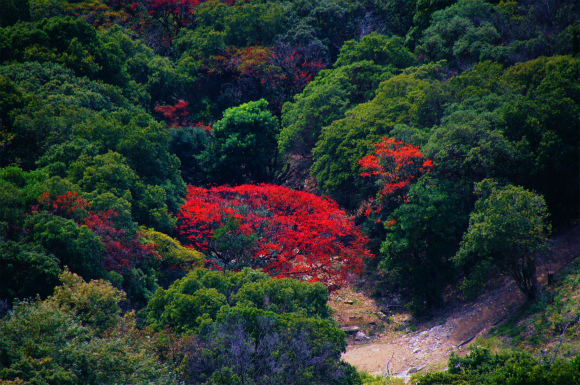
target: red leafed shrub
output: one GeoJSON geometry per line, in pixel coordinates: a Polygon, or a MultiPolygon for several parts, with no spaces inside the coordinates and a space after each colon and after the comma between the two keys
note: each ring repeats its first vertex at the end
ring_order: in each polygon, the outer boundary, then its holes
{"type": "Polygon", "coordinates": [[[154,110],[161,115],[164,120],[173,128],[179,128],[187,126],[195,127],[199,127],[203,129],[208,132],[212,130],[211,123],[206,125],[206,124],[202,122],[192,123],[188,120],[189,113],[187,110],[189,103],[181,99],[173,106],[165,104],[156,106],[154,110]]]}
{"type": "Polygon", "coordinates": [[[285,75],[286,87],[291,91],[293,95],[300,93],[306,86],[321,70],[325,69],[324,63],[320,60],[309,60],[308,55],[309,52],[280,46],[273,55],[271,60],[272,64],[279,66],[285,75]]]}
{"type": "Polygon", "coordinates": [[[379,197],[383,198],[397,195],[404,199],[409,186],[421,175],[429,171],[433,166],[431,159],[424,159],[424,155],[420,152],[417,146],[410,144],[406,144],[393,138],[383,137],[381,142],[376,143],[374,153],[364,157],[358,162],[365,171],[360,175],[363,177],[376,177],[380,186],[379,197]]]}
{"type": "Polygon", "coordinates": [[[220,186],[207,189],[190,186],[186,201],[179,214],[179,230],[186,245],[205,252],[218,268],[239,268],[245,266],[260,268],[275,277],[289,277],[312,281],[321,281],[331,288],[339,287],[351,273],[360,274],[362,267],[362,258],[373,257],[365,247],[368,240],[339,207],[335,202],[306,192],[294,191],[285,187],[263,184],[262,185],[220,186]]]}
{"type": "Polygon", "coordinates": [[[68,192],[52,198],[49,193],[43,193],[38,199],[39,205],[32,207],[32,211],[45,211],[57,216],[72,219],[76,222],[78,226],[85,225],[98,237],[104,246],[106,253],[103,267],[108,271],[124,272],[133,267],[138,263],[145,260],[149,256],[158,257],[153,244],[141,243],[142,233],[139,231],[135,233],[122,229],[117,228],[114,224],[114,218],[119,215],[116,211],[111,209],[103,212],[88,211],[90,206],[77,192],[68,192]]]}
{"type": "Polygon", "coordinates": [[[202,122],[198,122],[190,125],[193,127],[199,127],[206,131],[210,132],[212,131],[212,127],[211,123],[206,125],[202,122]]]}
{"type": "Polygon", "coordinates": [[[77,192],[69,192],[61,195],[57,195],[52,199],[49,193],[43,193],[38,199],[39,205],[32,207],[33,211],[37,211],[40,210],[49,212],[54,215],[58,215],[70,219],[78,219],[83,217],[88,209],[89,205],[77,192]]]}
{"type": "Polygon", "coordinates": [[[139,262],[143,261],[149,256],[153,256],[158,257],[153,244],[145,244],[140,241],[142,235],[140,231],[135,234],[130,233],[123,229],[116,228],[113,224],[113,218],[119,215],[115,210],[108,210],[107,211],[98,213],[90,212],[84,220],[83,224],[87,226],[95,235],[99,237],[105,248],[106,254],[104,266],[107,271],[112,271],[121,272],[133,267],[139,262]]]}
{"type": "Polygon", "coordinates": [[[184,125],[189,114],[187,110],[189,103],[185,101],[180,99],[174,106],[163,104],[165,105],[159,105],[155,107],[155,111],[162,115],[164,119],[165,119],[170,123],[172,127],[179,127],[184,125]]]}

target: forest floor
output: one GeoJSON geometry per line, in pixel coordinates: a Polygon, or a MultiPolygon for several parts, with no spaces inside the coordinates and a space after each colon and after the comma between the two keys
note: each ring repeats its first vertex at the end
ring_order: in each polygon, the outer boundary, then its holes
{"type": "MultiPolygon", "coordinates": [[[[488,283],[485,293],[472,302],[465,302],[456,297],[446,298],[446,306],[428,319],[413,319],[410,314],[402,312],[388,312],[365,290],[352,287],[342,289],[332,294],[329,304],[334,311],[334,315],[341,327],[357,326],[362,333],[348,335],[349,344],[342,358],[353,365],[360,371],[366,371],[373,374],[387,374],[405,379],[415,372],[441,370],[447,367],[447,360],[452,351],[459,355],[467,354],[469,346],[481,337],[486,337],[491,327],[498,325],[524,306],[525,298],[510,278],[500,278],[488,283]]],[[[552,238],[550,256],[539,262],[537,268],[540,290],[544,290],[547,284],[548,274],[554,275],[580,256],[580,224],[552,238]]]]}

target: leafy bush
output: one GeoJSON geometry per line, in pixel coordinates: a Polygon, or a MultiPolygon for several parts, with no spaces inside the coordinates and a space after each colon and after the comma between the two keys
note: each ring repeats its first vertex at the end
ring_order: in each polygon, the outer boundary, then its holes
{"type": "Polygon", "coordinates": [[[100,384],[113,383],[140,384],[146,383],[167,384],[178,384],[170,367],[158,361],[150,340],[137,330],[130,314],[123,318],[119,316],[120,310],[117,302],[122,298],[122,294],[104,281],[85,283],[80,277],[66,272],[63,277],[67,284],[56,289],[56,295],[44,301],[18,303],[12,312],[0,320],[0,378],[4,381],[22,384],[100,384]]]}
{"type": "Polygon", "coordinates": [[[501,385],[505,384],[522,385],[534,384],[551,385],[566,385],[578,383],[580,379],[580,357],[570,361],[558,361],[552,365],[542,362],[526,353],[518,352],[504,352],[497,354],[493,354],[485,348],[475,348],[469,355],[463,358],[453,355],[449,358],[448,372],[430,373],[420,378],[415,384],[420,385],[451,385],[466,384],[501,385]]]}
{"type": "Polygon", "coordinates": [[[314,284],[301,282],[291,279],[274,279],[264,273],[246,268],[239,272],[226,271],[222,272],[196,269],[182,279],[177,281],[166,290],[159,288],[149,303],[147,320],[155,328],[170,327],[180,332],[193,332],[215,320],[224,306],[229,307],[241,306],[261,309],[279,314],[291,312],[317,318],[328,318],[329,310],[327,305],[328,291],[325,286],[319,283],[314,284]]]}

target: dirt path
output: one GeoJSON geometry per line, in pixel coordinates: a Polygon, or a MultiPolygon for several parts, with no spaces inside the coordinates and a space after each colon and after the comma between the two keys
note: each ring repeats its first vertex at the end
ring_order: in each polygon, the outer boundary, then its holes
{"type": "MultiPolygon", "coordinates": [[[[396,331],[397,327],[366,342],[365,337],[359,334],[358,341],[351,337],[351,341],[342,359],[352,364],[359,370],[364,370],[376,374],[388,374],[406,378],[412,373],[427,368],[435,370],[445,368],[449,354],[453,351],[459,354],[464,353],[469,345],[481,335],[485,335],[489,328],[502,322],[524,303],[525,299],[514,283],[506,278],[491,282],[491,288],[474,303],[457,303],[448,305],[441,315],[431,320],[418,325],[415,332],[396,331]]],[[[336,310],[336,317],[341,325],[365,324],[367,329],[377,326],[378,309],[372,300],[360,293],[345,292],[336,294],[330,305],[336,310]]],[[[546,284],[548,273],[556,272],[580,256],[580,226],[576,226],[552,240],[552,252],[550,258],[538,264],[538,275],[541,286],[546,284]]],[[[391,319],[396,323],[400,322],[396,316],[391,319]]]]}

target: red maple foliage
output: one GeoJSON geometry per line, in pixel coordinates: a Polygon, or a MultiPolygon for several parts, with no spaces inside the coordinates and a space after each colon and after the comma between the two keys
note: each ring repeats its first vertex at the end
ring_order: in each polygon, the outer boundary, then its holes
{"type": "Polygon", "coordinates": [[[178,128],[187,126],[194,127],[199,127],[206,131],[210,132],[212,129],[211,122],[210,124],[206,124],[202,122],[191,123],[187,118],[189,116],[189,112],[187,110],[189,103],[180,98],[176,104],[172,106],[167,104],[159,105],[155,107],[155,111],[162,115],[162,116],[172,128],[178,128]]]}
{"type": "Polygon", "coordinates": [[[410,144],[406,144],[393,138],[383,137],[381,141],[375,144],[375,149],[373,154],[364,157],[358,162],[365,171],[360,175],[363,177],[375,177],[381,187],[379,194],[379,199],[396,196],[404,201],[408,188],[418,177],[427,172],[434,166],[430,159],[424,159],[424,155],[420,152],[417,146],[410,144]]]}
{"type": "Polygon", "coordinates": [[[107,271],[111,271],[122,272],[133,267],[139,262],[144,261],[148,256],[158,257],[153,244],[148,244],[141,242],[142,234],[140,231],[135,233],[130,233],[126,230],[115,227],[113,223],[113,218],[119,215],[115,210],[108,210],[100,213],[89,212],[83,222],[93,233],[99,237],[105,248],[106,252],[104,266],[107,271]]]}
{"type": "Polygon", "coordinates": [[[321,281],[331,288],[336,288],[346,281],[350,273],[360,274],[362,267],[362,259],[373,257],[365,247],[368,240],[333,200],[322,198],[307,192],[295,191],[279,186],[260,184],[262,185],[220,186],[207,189],[190,186],[186,201],[179,214],[179,230],[184,239],[184,244],[202,251],[221,268],[248,266],[261,269],[274,277],[289,277],[311,281],[321,281]],[[243,245],[246,249],[233,255],[224,255],[228,250],[219,249],[223,246],[243,245]],[[228,237],[224,243],[224,229],[228,230],[228,237]],[[244,264],[235,264],[244,258],[244,264]]]}
{"type": "MultiPolygon", "coordinates": [[[[123,24],[128,23],[128,28],[137,32],[141,38],[159,53],[168,54],[171,52],[173,41],[181,29],[187,27],[194,27],[195,23],[195,11],[197,6],[208,0],[136,0],[127,2],[122,0],[106,0],[113,10],[118,11],[123,10],[123,24]]],[[[235,0],[221,0],[221,2],[229,6],[233,6],[236,2],[235,0]]]]}
{"type": "Polygon", "coordinates": [[[159,257],[154,248],[153,244],[142,243],[143,234],[139,231],[134,233],[126,230],[117,228],[114,224],[114,220],[119,214],[113,209],[101,212],[89,211],[90,205],[76,192],[67,192],[53,197],[48,193],[44,193],[38,198],[39,204],[32,207],[32,211],[46,211],[53,215],[73,219],[80,226],[85,225],[98,237],[104,246],[106,252],[104,266],[107,271],[124,272],[150,256],[157,258],[159,257]]]}
{"type": "Polygon", "coordinates": [[[211,132],[213,128],[211,123],[207,124],[206,124],[202,122],[199,122],[191,124],[191,127],[199,127],[206,131],[211,132]]]}
{"type": "Polygon", "coordinates": [[[78,220],[83,218],[89,207],[89,203],[76,192],[69,191],[64,194],[58,195],[52,198],[50,193],[47,192],[42,194],[38,199],[39,204],[32,207],[32,211],[47,211],[54,215],[58,215],[65,218],[78,220]]]}
{"type": "Polygon", "coordinates": [[[187,107],[190,106],[188,102],[181,99],[173,106],[165,104],[156,106],[154,110],[163,116],[164,119],[168,121],[172,127],[180,127],[185,125],[187,117],[189,116],[189,112],[187,111],[187,107]]]}
{"type": "Polygon", "coordinates": [[[222,96],[227,93],[231,105],[238,105],[249,101],[263,98],[268,100],[270,109],[274,114],[279,114],[284,103],[292,99],[294,95],[301,92],[305,87],[325,66],[321,60],[311,60],[308,56],[308,52],[287,48],[276,48],[260,46],[250,46],[243,48],[230,46],[218,54],[207,58],[200,57],[201,64],[199,71],[207,76],[207,87],[211,87],[216,84],[228,84],[218,91],[222,96]]]}

